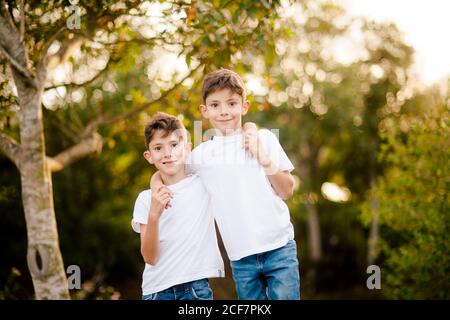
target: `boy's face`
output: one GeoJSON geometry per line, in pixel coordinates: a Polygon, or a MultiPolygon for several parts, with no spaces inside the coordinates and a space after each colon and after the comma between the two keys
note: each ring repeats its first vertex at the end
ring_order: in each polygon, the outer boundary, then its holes
{"type": "Polygon", "coordinates": [[[242,116],[247,113],[249,106],[249,101],[243,101],[242,97],[238,94],[233,92],[228,88],[224,88],[216,91],[208,95],[206,99],[206,105],[201,105],[200,110],[203,116],[210,121],[211,125],[223,135],[231,134],[236,130],[241,129],[242,123],[242,116]]]}
{"type": "Polygon", "coordinates": [[[150,164],[154,164],[161,174],[171,176],[179,174],[181,170],[184,170],[184,165],[187,154],[190,150],[191,144],[186,142],[183,136],[180,132],[173,132],[166,135],[165,131],[157,130],[149,144],[149,150],[144,152],[144,156],[150,164]]]}

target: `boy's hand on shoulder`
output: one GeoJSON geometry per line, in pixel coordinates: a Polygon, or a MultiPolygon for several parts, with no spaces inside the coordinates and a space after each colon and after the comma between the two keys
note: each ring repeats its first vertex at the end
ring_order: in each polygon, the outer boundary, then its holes
{"type": "Polygon", "coordinates": [[[152,191],[150,212],[155,215],[155,218],[159,218],[163,212],[166,208],[170,207],[169,203],[172,198],[172,194],[170,190],[170,189],[166,187],[168,186],[162,185],[160,187],[155,190],[157,191],[152,191]]]}
{"type": "Polygon", "coordinates": [[[243,146],[252,156],[256,157],[259,146],[259,141],[258,132],[257,128],[255,124],[251,122],[248,122],[243,125],[243,146]]]}
{"type": "Polygon", "coordinates": [[[243,144],[245,149],[254,157],[256,157],[260,164],[264,167],[270,165],[270,159],[264,151],[259,137],[257,128],[255,124],[251,122],[246,122],[243,127],[244,132],[243,135],[243,144]]]}
{"type": "MultiPolygon", "coordinates": [[[[150,188],[153,190],[158,190],[163,186],[165,186],[163,182],[159,171],[156,172],[156,173],[152,175],[150,183],[150,188]]],[[[165,209],[167,209],[172,206],[171,205],[169,201],[166,206],[165,209]]],[[[168,188],[169,192],[171,191],[168,188]]]]}

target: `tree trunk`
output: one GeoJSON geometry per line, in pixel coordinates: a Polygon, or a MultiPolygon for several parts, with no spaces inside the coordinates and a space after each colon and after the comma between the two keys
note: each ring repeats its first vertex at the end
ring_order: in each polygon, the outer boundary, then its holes
{"type": "MultiPolygon", "coordinates": [[[[370,201],[372,216],[370,227],[370,231],[368,243],[368,252],[367,261],[368,265],[373,265],[375,261],[377,250],[377,244],[379,236],[378,217],[379,205],[378,200],[375,196],[372,191],[370,197],[370,201]]],[[[371,178],[371,189],[373,190],[376,187],[375,178],[371,178]]]]}
{"type": "Polygon", "coordinates": [[[27,260],[33,283],[36,299],[70,299],[66,275],[60,250],[53,201],[51,174],[48,168],[45,153],[45,146],[41,102],[42,86],[37,89],[33,88],[23,81],[22,76],[14,72],[15,81],[18,91],[20,103],[20,128],[21,148],[20,167],[23,203],[26,221],[28,242],[27,260]]]}
{"type": "Polygon", "coordinates": [[[298,161],[296,161],[296,168],[303,182],[304,194],[306,199],[306,203],[308,231],[308,250],[310,258],[314,262],[318,262],[322,257],[320,225],[315,199],[312,198],[312,194],[314,189],[314,177],[318,176],[317,160],[318,148],[314,148],[313,144],[309,141],[304,141],[300,150],[299,151],[298,161]]]}
{"type": "Polygon", "coordinates": [[[372,217],[370,227],[370,231],[368,243],[368,249],[367,262],[369,266],[374,264],[377,252],[377,245],[379,236],[378,219],[379,205],[378,200],[374,194],[374,190],[376,186],[376,157],[378,145],[378,141],[376,137],[374,137],[371,142],[370,147],[371,148],[370,153],[369,165],[370,183],[371,193],[370,198],[370,202],[372,217]]]}
{"type": "Polygon", "coordinates": [[[316,205],[311,201],[308,200],[306,206],[307,211],[308,215],[308,244],[310,256],[311,260],[315,262],[319,261],[322,257],[321,242],[320,228],[316,205]]]}

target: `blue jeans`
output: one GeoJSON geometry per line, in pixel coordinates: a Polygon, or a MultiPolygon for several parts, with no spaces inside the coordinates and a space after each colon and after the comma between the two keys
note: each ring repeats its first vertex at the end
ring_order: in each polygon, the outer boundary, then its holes
{"type": "Polygon", "coordinates": [[[238,298],[242,300],[300,300],[300,287],[299,264],[297,258],[297,250],[295,240],[291,240],[284,246],[277,249],[245,257],[236,261],[231,261],[231,265],[233,277],[235,284],[238,298]]]}
{"type": "Polygon", "coordinates": [[[213,300],[213,293],[210,287],[207,279],[202,279],[194,281],[177,285],[174,286],[156,293],[148,294],[143,296],[143,300],[213,300]]]}

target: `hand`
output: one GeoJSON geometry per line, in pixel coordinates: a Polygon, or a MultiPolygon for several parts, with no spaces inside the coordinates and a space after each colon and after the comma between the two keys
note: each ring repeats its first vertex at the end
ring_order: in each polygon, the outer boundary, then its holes
{"type": "Polygon", "coordinates": [[[172,193],[168,187],[164,185],[161,185],[156,191],[152,191],[151,205],[150,212],[155,214],[157,219],[158,218],[159,218],[165,209],[167,209],[170,205],[169,203],[172,198],[172,193]]]}
{"type": "MultiPolygon", "coordinates": [[[[150,188],[153,190],[158,190],[163,186],[165,186],[163,182],[159,171],[157,171],[151,178],[150,184],[150,188]]],[[[165,209],[167,209],[171,207],[170,200],[165,207],[165,209]]],[[[169,192],[171,191],[168,188],[169,192]]]]}
{"type": "Polygon", "coordinates": [[[257,132],[257,127],[255,123],[251,122],[246,122],[245,124],[244,122],[243,128],[244,132],[250,130],[256,130],[257,132]]]}
{"type": "Polygon", "coordinates": [[[251,122],[248,122],[243,125],[243,146],[252,156],[257,157],[257,154],[259,146],[259,141],[257,128],[255,124],[251,122]]]}
{"type": "Polygon", "coordinates": [[[257,128],[255,124],[251,122],[248,122],[243,125],[244,134],[243,132],[243,146],[252,156],[256,158],[262,167],[269,172],[273,172],[273,166],[272,162],[269,157],[264,151],[258,133],[257,128]]]}

